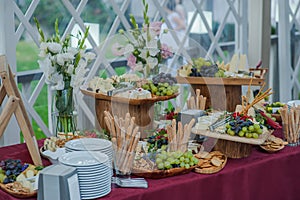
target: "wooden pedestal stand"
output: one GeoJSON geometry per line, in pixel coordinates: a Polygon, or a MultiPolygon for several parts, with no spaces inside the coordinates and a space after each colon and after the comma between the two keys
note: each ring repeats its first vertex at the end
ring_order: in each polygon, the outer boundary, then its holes
{"type": "Polygon", "coordinates": [[[25,140],[28,149],[34,164],[38,166],[42,165],[41,157],[40,156],[36,139],[33,130],[26,112],[24,104],[22,100],[13,75],[9,66],[6,62],[6,58],[3,54],[0,58],[0,73],[2,81],[0,85],[0,105],[2,105],[3,100],[7,95],[8,100],[3,110],[0,114],[0,137],[2,136],[13,113],[14,113],[25,140]]]}
{"type": "Polygon", "coordinates": [[[136,125],[140,127],[141,134],[141,138],[147,138],[147,130],[153,129],[154,104],[156,102],[169,100],[177,97],[179,93],[169,96],[155,96],[151,98],[147,99],[131,99],[120,97],[109,96],[91,91],[87,90],[87,86],[85,85],[80,87],[81,92],[84,94],[95,98],[95,109],[98,121],[101,128],[108,130],[105,123],[104,116],[104,111],[108,111],[114,115],[124,118],[126,113],[130,113],[131,117],[135,117],[135,121],[136,125]]]}
{"type": "MultiPolygon", "coordinates": [[[[216,110],[226,110],[231,112],[235,111],[236,105],[241,105],[242,85],[249,85],[251,78],[227,78],[205,77],[183,77],[177,76],[176,78],[179,84],[190,84],[194,92],[195,90],[200,89],[202,95],[207,98],[206,105],[205,109],[212,108],[216,110]]],[[[251,86],[260,86],[264,84],[264,79],[260,78],[253,78],[251,86]]]]}

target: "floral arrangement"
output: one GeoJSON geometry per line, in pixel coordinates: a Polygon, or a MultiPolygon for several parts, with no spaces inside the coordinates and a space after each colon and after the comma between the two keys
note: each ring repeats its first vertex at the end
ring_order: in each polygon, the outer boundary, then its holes
{"type": "Polygon", "coordinates": [[[74,88],[78,88],[84,81],[84,77],[88,69],[86,68],[89,61],[93,60],[95,58],[95,54],[91,52],[85,52],[86,50],[84,43],[88,35],[89,27],[87,27],[83,35],[79,32],[77,36],[72,36],[78,38],[78,43],[77,47],[72,47],[70,43],[71,35],[67,35],[64,40],[61,39],[58,27],[58,20],[56,20],[55,25],[55,35],[48,39],[46,39],[44,34],[36,18],[35,19],[36,25],[40,35],[40,40],[41,40],[39,57],[42,59],[38,61],[40,67],[44,73],[46,78],[46,83],[51,85],[53,90],[62,90],[69,86],[74,88]]]}
{"type": "MultiPolygon", "coordinates": [[[[150,74],[158,73],[158,65],[165,59],[167,59],[173,56],[173,53],[171,49],[167,44],[161,43],[159,37],[161,30],[161,26],[163,21],[154,22],[150,22],[148,15],[147,17],[148,9],[148,4],[143,0],[144,9],[143,13],[144,19],[143,27],[144,28],[140,29],[133,15],[130,15],[130,20],[133,26],[133,29],[126,32],[122,29],[118,32],[127,38],[127,41],[125,45],[121,45],[121,44],[117,42],[112,45],[112,52],[117,56],[125,56],[127,59],[127,64],[131,69],[133,71],[137,71],[142,73],[146,77],[150,74]]],[[[168,32],[165,29],[164,32],[168,32]]]]}
{"type": "Polygon", "coordinates": [[[73,97],[73,89],[78,89],[80,85],[84,82],[84,76],[88,70],[87,66],[88,62],[94,59],[95,54],[91,52],[87,52],[84,43],[87,37],[88,37],[89,27],[87,27],[83,35],[79,32],[77,36],[67,35],[65,39],[61,38],[58,27],[58,19],[55,23],[55,34],[47,40],[44,34],[37,19],[34,18],[41,40],[39,57],[41,58],[38,62],[41,69],[43,71],[46,78],[45,82],[50,85],[52,90],[54,90],[53,108],[52,115],[54,115],[56,120],[54,130],[57,134],[61,132],[66,134],[67,137],[69,132],[75,133],[76,129],[76,106],[73,97]],[[71,47],[71,37],[76,37],[78,41],[77,47],[71,47]]]}

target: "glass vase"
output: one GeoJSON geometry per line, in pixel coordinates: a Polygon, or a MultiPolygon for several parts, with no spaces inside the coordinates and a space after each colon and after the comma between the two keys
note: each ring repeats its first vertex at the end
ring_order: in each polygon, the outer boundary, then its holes
{"type": "Polygon", "coordinates": [[[64,135],[66,139],[68,137],[70,133],[75,133],[77,125],[77,117],[73,95],[73,88],[71,87],[65,87],[65,89],[61,90],[57,90],[53,92],[53,107],[52,105],[53,110],[52,114],[53,120],[53,132],[57,135],[55,136],[61,135],[59,136],[64,135]]]}

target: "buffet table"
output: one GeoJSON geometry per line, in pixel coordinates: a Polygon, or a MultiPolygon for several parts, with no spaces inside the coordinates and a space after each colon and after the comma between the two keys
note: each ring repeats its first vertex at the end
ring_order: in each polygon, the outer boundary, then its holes
{"type": "MultiPolygon", "coordinates": [[[[193,172],[185,175],[176,176],[157,180],[152,180],[148,179],[149,189],[143,189],[121,188],[113,187],[111,193],[100,199],[111,200],[135,200],[170,199],[174,200],[191,199],[195,200],[202,199],[228,199],[232,200],[237,199],[249,200],[258,199],[286,200],[299,199],[300,173],[299,167],[300,165],[300,146],[296,147],[285,147],[282,151],[272,154],[267,153],[261,150],[257,147],[253,148],[252,153],[249,157],[240,159],[229,159],[224,169],[217,174],[207,175],[197,174],[193,172]]],[[[20,159],[25,162],[32,162],[28,151],[25,144],[19,144],[0,148],[0,160],[8,158],[20,159]]],[[[0,199],[10,200],[17,199],[0,190],[0,199]]],[[[43,165],[50,165],[48,160],[43,159],[43,165]]],[[[38,145],[42,145],[41,140],[38,145]]]]}

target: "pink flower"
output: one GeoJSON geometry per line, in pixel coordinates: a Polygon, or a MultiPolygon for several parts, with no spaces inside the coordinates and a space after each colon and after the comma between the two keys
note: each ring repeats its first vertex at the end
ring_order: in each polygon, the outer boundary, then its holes
{"type": "Polygon", "coordinates": [[[121,56],[124,55],[124,47],[117,42],[113,44],[112,47],[112,53],[117,56],[121,56]]]}
{"type": "MultiPolygon", "coordinates": [[[[151,22],[149,26],[150,30],[154,32],[156,32],[154,33],[158,36],[159,35],[161,30],[162,22],[158,21],[156,22],[151,22]]],[[[147,29],[146,25],[144,28],[145,32],[147,29]]]]}
{"type": "Polygon", "coordinates": [[[135,56],[132,54],[130,54],[127,58],[127,65],[132,69],[134,69],[136,65],[136,60],[137,60],[135,56]]]}
{"type": "Polygon", "coordinates": [[[170,47],[167,45],[163,43],[162,45],[161,43],[161,55],[163,59],[166,59],[173,56],[173,53],[170,47]]]}

